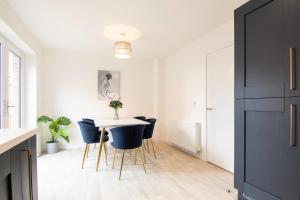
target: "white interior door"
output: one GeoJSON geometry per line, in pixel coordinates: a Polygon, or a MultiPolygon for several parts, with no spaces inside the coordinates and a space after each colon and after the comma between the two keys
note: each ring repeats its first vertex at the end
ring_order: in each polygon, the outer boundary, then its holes
{"type": "Polygon", "coordinates": [[[218,50],[212,53],[207,56],[207,160],[212,163],[231,172],[234,172],[234,48],[233,45],[218,50]]]}

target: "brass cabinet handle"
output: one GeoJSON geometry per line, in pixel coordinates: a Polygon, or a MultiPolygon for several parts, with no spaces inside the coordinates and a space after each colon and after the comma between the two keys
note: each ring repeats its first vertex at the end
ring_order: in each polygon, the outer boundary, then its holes
{"type": "Polygon", "coordinates": [[[295,48],[290,48],[290,67],[289,65],[290,71],[290,90],[295,90],[296,88],[296,84],[295,69],[296,71],[295,67],[296,69],[295,54],[295,48]]]}
{"type": "Polygon", "coordinates": [[[292,147],[296,146],[296,105],[294,104],[290,104],[290,147],[292,147]]]}
{"type": "Polygon", "coordinates": [[[29,200],[33,200],[33,195],[32,180],[32,173],[33,175],[32,170],[32,153],[31,149],[26,149],[22,150],[22,151],[27,153],[28,159],[28,166],[29,182],[29,200]]]}

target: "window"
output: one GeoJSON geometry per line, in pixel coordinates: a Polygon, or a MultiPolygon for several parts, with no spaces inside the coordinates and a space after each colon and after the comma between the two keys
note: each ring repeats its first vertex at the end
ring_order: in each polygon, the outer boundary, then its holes
{"type": "Polygon", "coordinates": [[[8,75],[8,93],[7,97],[8,121],[8,126],[11,127],[21,127],[21,58],[14,53],[10,51],[9,52],[9,56],[8,75]]]}
{"type": "Polygon", "coordinates": [[[22,85],[23,75],[22,71],[23,61],[24,54],[20,50],[10,43],[10,42],[0,35],[1,51],[0,50],[1,58],[1,75],[0,73],[1,99],[0,103],[1,105],[1,112],[0,116],[1,122],[1,128],[18,128],[22,127],[22,85]]]}

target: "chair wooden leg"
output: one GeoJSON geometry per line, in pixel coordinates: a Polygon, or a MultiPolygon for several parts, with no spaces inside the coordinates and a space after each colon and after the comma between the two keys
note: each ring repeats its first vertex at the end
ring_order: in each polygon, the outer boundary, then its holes
{"type": "Polygon", "coordinates": [[[102,147],[104,142],[103,141],[105,130],[105,128],[102,128],[100,140],[99,150],[98,155],[97,162],[96,171],[100,170],[99,169],[99,164],[101,157],[102,147]]]}
{"type": "Polygon", "coordinates": [[[105,159],[106,165],[108,165],[107,156],[107,148],[106,143],[104,143],[104,147],[105,159]]]}
{"type": "Polygon", "coordinates": [[[114,169],[115,161],[116,149],[114,148],[113,161],[112,165],[112,169],[114,169]]]}
{"type": "Polygon", "coordinates": [[[147,164],[145,152],[143,148],[144,147],[141,148],[144,158],[145,164],[147,164]]]}
{"type": "Polygon", "coordinates": [[[150,153],[149,144],[148,138],[147,140],[147,147],[148,155],[150,153]]]}
{"type": "Polygon", "coordinates": [[[121,166],[119,175],[119,179],[120,181],[121,177],[123,165],[124,157],[125,151],[124,149],[122,155],[121,166]]]}
{"type": "Polygon", "coordinates": [[[143,139],[142,145],[144,150],[146,151],[147,149],[146,150],[145,140],[143,139]]]}
{"type": "Polygon", "coordinates": [[[88,144],[86,144],[83,157],[82,164],[82,170],[84,165],[84,164],[87,152],[88,146],[88,144]]]}
{"type": "Polygon", "coordinates": [[[132,151],[131,149],[129,150],[130,154],[130,158],[131,160],[133,154],[133,164],[135,164],[135,151],[134,149],[132,154],[131,150],[132,151]]]}
{"type": "Polygon", "coordinates": [[[88,158],[90,146],[90,144],[87,144],[87,149],[86,158],[88,158]]]}
{"type": "Polygon", "coordinates": [[[138,151],[142,162],[145,174],[147,173],[146,170],[143,158],[142,157],[141,151],[139,147],[138,151]]]}
{"type": "Polygon", "coordinates": [[[156,155],[156,154],[154,146],[152,139],[150,139],[152,146],[153,151],[155,159],[157,158],[156,155]]]}
{"type": "Polygon", "coordinates": [[[134,155],[134,163],[136,166],[137,162],[137,149],[134,149],[135,154],[134,155]]]}

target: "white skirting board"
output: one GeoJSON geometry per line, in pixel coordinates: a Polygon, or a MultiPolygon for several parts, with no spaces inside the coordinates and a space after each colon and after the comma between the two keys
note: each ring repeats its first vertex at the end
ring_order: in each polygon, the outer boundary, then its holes
{"type": "Polygon", "coordinates": [[[169,123],[168,128],[169,126],[168,132],[170,139],[171,144],[173,144],[189,152],[197,154],[200,152],[201,148],[201,127],[200,122],[189,121],[181,120],[170,120],[169,123]]]}

